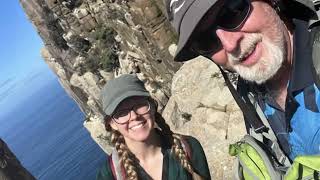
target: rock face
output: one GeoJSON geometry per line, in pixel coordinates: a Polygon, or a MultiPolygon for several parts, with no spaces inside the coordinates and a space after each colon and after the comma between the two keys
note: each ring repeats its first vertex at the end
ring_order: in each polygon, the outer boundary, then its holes
{"type": "Polygon", "coordinates": [[[99,105],[98,98],[99,90],[109,78],[125,73],[139,73],[145,77],[145,81],[155,84],[166,98],[163,105],[165,105],[171,95],[170,88],[171,82],[173,75],[180,67],[180,63],[174,63],[168,49],[169,45],[175,40],[175,35],[162,10],[163,6],[162,2],[146,0],[126,1],[91,0],[87,1],[77,0],[19,0],[28,17],[34,25],[44,42],[45,46],[41,53],[48,65],[58,76],[62,85],[68,93],[78,104],[81,109],[87,114],[101,114],[100,109],[92,107],[93,103],[99,105]],[[105,75],[109,73],[114,75],[105,75]]]}
{"type": "Polygon", "coordinates": [[[35,180],[35,179],[31,173],[26,169],[24,168],[20,162],[9,148],[5,142],[0,138],[0,180],[35,180]]]}
{"type": "Polygon", "coordinates": [[[205,151],[213,179],[232,179],[233,158],[228,155],[228,145],[238,140],[245,131],[242,114],[235,102],[231,94],[226,86],[217,66],[210,61],[201,57],[199,57],[184,64],[174,76],[172,86],[172,95],[163,112],[163,115],[174,131],[184,134],[188,134],[197,138],[201,143],[205,151]]]}
{"type": "Polygon", "coordinates": [[[43,58],[58,77],[61,84],[67,92],[75,101],[86,115],[84,126],[89,130],[92,137],[105,152],[110,152],[109,136],[104,127],[99,96],[100,90],[107,81],[121,74],[134,73],[144,82],[147,88],[158,102],[159,108],[173,129],[180,133],[192,135],[200,140],[207,155],[213,177],[218,179],[231,177],[231,159],[227,154],[228,143],[236,141],[244,132],[241,114],[234,102],[217,69],[213,63],[203,59],[199,59],[182,64],[173,62],[172,58],[175,48],[176,35],[165,16],[163,1],[151,0],[53,0],[19,0],[30,20],[34,25],[44,42],[45,47],[41,51],[43,58]]]}

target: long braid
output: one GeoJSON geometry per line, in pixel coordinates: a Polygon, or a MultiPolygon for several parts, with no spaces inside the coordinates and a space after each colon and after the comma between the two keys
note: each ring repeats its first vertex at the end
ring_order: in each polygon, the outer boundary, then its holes
{"type": "Polygon", "coordinates": [[[106,123],[106,130],[110,132],[111,132],[111,142],[114,146],[118,154],[120,162],[123,166],[125,170],[126,175],[126,179],[133,180],[138,180],[137,167],[134,165],[138,163],[137,162],[135,157],[129,149],[125,143],[124,137],[117,131],[112,129],[109,124],[106,123]]]}
{"type": "MultiPolygon", "coordinates": [[[[179,161],[184,169],[186,169],[192,176],[193,180],[202,180],[203,178],[194,171],[188,159],[185,151],[183,150],[181,142],[181,136],[172,132],[169,126],[165,121],[160,113],[156,112],[155,115],[155,120],[158,125],[161,129],[162,134],[167,140],[171,146],[171,150],[179,161]]],[[[111,142],[114,146],[118,154],[120,161],[123,165],[126,173],[126,178],[132,180],[138,180],[137,167],[134,165],[138,163],[134,154],[130,151],[125,143],[124,137],[117,131],[111,128],[110,123],[105,123],[106,130],[111,133],[111,142]]]]}
{"type": "Polygon", "coordinates": [[[185,169],[192,175],[193,179],[194,180],[202,180],[203,178],[198,174],[194,171],[192,165],[191,165],[186,153],[182,146],[181,139],[181,135],[176,134],[172,132],[169,126],[165,121],[161,114],[157,112],[156,112],[155,116],[155,120],[158,125],[161,129],[161,131],[165,137],[170,142],[171,146],[171,150],[179,161],[183,168],[185,169]]]}

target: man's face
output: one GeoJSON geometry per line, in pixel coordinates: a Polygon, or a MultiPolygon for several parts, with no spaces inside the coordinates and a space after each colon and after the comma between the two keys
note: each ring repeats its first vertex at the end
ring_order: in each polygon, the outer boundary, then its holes
{"type": "MultiPolygon", "coordinates": [[[[236,71],[242,77],[247,80],[256,82],[256,83],[260,84],[272,78],[278,71],[287,55],[287,43],[289,40],[286,34],[288,32],[284,24],[275,11],[270,5],[263,1],[251,1],[251,12],[243,23],[242,26],[231,31],[223,29],[218,27],[213,30],[213,35],[206,38],[216,38],[219,44],[219,48],[210,55],[210,57],[214,62],[227,68],[236,71]]],[[[201,23],[200,26],[207,27],[210,21],[210,17],[201,23]]],[[[220,19],[215,20],[214,17],[211,22],[215,22],[220,19]]]]}

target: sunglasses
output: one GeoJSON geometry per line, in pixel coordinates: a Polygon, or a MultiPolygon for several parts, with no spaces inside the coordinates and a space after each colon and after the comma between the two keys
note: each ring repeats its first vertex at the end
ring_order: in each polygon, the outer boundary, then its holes
{"type": "Polygon", "coordinates": [[[132,111],[138,115],[142,115],[146,114],[150,111],[151,105],[148,99],[144,99],[137,103],[133,106],[130,108],[126,109],[116,110],[111,116],[111,117],[116,123],[121,124],[125,124],[130,120],[131,116],[131,111],[132,111]]]}
{"type": "Polygon", "coordinates": [[[234,31],[241,27],[246,20],[249,15],[251,11],[251,5],[249,0],[226,0],[219,10],[213,7],[211,10],[209,10],[201,20],[198,26],[194,32],[190,40],[190,49],[194,52],[203,56],[210,57],[221,48],[221,42],[215,33],[218,28],[230,31],[234,31]],[[207,25],[207,27],[203,27],[202,25],[207,25]]]}

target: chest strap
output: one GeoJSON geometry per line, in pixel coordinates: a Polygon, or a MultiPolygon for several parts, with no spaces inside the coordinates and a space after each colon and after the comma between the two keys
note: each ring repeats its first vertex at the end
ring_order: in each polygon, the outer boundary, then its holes
{"type": "Polygon", "coordinates": [[[249,95],[249,100],[244,100],[240,95],[235,89],[233,85],[231,83],[225,71],[219,66],[218,66],[231,93],[241,110],[246,117],[245,119],[250,126],[249,130],[249,134],[261,142],[264,143],[263,137],[264,138],[266,138],[271,141],[271,145],[270,147],[275,157],[280,164],[285,167],[290,167],[291,163],[288,157],[284,154],[279,145],[276,136],[271,127],[260,106],[256,102],[253,97],[249,95]]]}
{"type": "Polygon", "coordinates": [[[123,167],[121,163],[120,162],[118,154],[116,150],[112,150],[114,151],[112,153],[110,157],[109,155],[109,163],[112,171],[113,177],[117,180],[125,180],[125,172],[123,167]]]}

